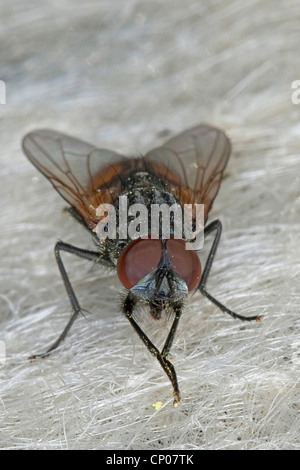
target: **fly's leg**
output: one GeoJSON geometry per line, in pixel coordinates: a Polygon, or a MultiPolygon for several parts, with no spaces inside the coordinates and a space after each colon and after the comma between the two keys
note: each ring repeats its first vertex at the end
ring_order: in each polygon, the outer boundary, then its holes
{"type": "Polygon", "coordinates": [[[90,261],[99,262],[103,263],[99,257],[99,253],[79,248],[60,241],[56,243],[54,251],[57,264],[67,293],[71,304],[72,310],[72,314],[70,319],[66,326],[56,341],[43,353],[31,356],[30,359],[33,359],[37,357],[44,357],[54,351],[65,338],[78,315],[83,312],[77,299],[61,258],[60,252],[63,251],[70,253],[90,261]]]}
{"type": "Polygon", "coordinates": [[[171,349],[176,332],[181,315],[182,311],[182,307],[183,307],[181,303],[178,303],[174,306],[173,306],[175,317],[168,336],[164,346],[162,350],[161,354],[163,358],[167,358],[171,349]]]}
{"type": "Polygon", "coordinates": [[[222,229],[222,225],[220,220],[215,220],[208,225],[204,230],[204,235],[207,235],[211,232],[215,230],[216,234],[211,248],[209,253],[201,279],[198,288],[203,295],[207,297],[210,301],[216,305],[224,312],[230,314],[234,318],[239,319],[243,321],[250,321],[254,320],[259,321],[261,320],[262,316],[243,316],[236,313],[225,306],[216,299],[210,294],[206,291],[206,284],[213,262],[217,249],[220,240],[222,229]]]}
{"type": "Polygon", "coordinates": [[[163,369],[170,380],[173,387],[174,405],[176,405],[180,400],[180,394],[175,369],[173,365],[166,357],[170,349],[171,345],[176,329],[178,321],[175,319],[165,345],[161,353],[143,331],[136,322],[133,317],[133,310],[135,306],[136,302],[133,296],[129,293],[124,301],[123,310],[124,313],[136,332],[152,355],[157,359],[163,369]]]}

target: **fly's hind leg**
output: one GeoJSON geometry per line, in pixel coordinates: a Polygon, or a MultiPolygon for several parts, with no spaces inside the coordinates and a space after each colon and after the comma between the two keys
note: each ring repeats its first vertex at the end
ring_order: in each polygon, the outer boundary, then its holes
{"type": "Polygon", "coordinates": [[[56,341],[43,353],[31,356],[30,359],[33,359],[37,357],[44,357],[46,356],[56,349],[65,338],[77,317],[82,311],[70,281],[64,265],[62,260],[60,252],[64,251],[90,261],[98,262],[102,264],[102,261],[100,257],[98,252],[82,249],[60,241],[56,243],[54,251],[57,264],[67,293],[69,298],[72,309],[72,314],[70,319],[66,326],[56,341]]]}
{"type": "Polygon", "coordinates": [[[199,283],[198,288],[203,295],[207,297],[210,301],[219,307],[223,312],[227,313],[233,317],[239,319],[243,321],[250,321],[254,320],[259,321],[261,320],[262,316],[257,315],[249,317],[238,314],[231,310],[214,298],[211,294],[207,292],[206,288],[206,284],[213,262],[217,249],[220,240],[222,229],[222,225],[220,220],[215,220],[205,227],[204,231],[204,235],[208,235],[211,231],[217,231],[211,248],[208,256],[204,270],[199,283]]]}

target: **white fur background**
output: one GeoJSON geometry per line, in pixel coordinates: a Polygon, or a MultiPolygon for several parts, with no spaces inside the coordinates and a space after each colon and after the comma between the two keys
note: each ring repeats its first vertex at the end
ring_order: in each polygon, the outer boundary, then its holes
{"type": "MultiPolygon", "coordinates": [[[[1,209],[0,264],[0,336],[2,356],[0,367],[0,448],[12,449],[299,449],[300,407],[300,320],[299,274],[300,270],[300,105],[291,104],[292,81],[300,79],[299,58],[300,1],[248,0],[125,0],[45,0],[2,0],[0,15],[0,79],[6,83],[6,104],[0,105],[1,126],[0,179],[1,209]],[[79,318],[61,348],[48,358],[31,363],[26,359],[30,353],[41,352],[58,336],[69,318],[70,308],[53,255],[53,248],[57,238],[89,249],[93,244],[79,225],[60,210],[66,205],[44,178],[28,163],[19,146],[24,133],[39,127],[53,128],[122,153],[138,154],[161,142],[160,131],[177,132],[203,121],[225,129],[233,141],[233,153],[211,215],[222,219],[224,231],[208,285],[210,293],[242,315],[264,314],[263,322],[247,324],[234,320],[197,293],[188,301],[171,354],[177,372],[183,401],[174,409],[170,382],[119,311],[119,279],[66,254],[64,260],[82,306],[90,312],[79,318]],[[152,405],[158,401],[163,401],[158,412],[152,405]]],[[[161,345],[168,324],[140,321],[161,345]]]]}

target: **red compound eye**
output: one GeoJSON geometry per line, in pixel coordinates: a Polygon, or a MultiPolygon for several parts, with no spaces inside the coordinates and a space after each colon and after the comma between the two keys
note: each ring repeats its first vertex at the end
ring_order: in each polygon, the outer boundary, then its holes
{"type": "Polygon", "coordinates": [[[138,239],[131,242],[121,253],[118,259],[117,266],[117,273],[120,280],[125,288],[129,289],[135,285],[145,276],[155,269],[159,263],[161,256],[161,242],[159,239],[155,240],[147,239],[138,239]]]}
{"type": "Polygon", "coordinates": [[[195,288],[199,283],[201,275],[201,264],[198,256],[196,252],[192,250],[186,250],[185,248],[186,244],[184,240],[176,239],[168,239],[167,242],[167,252],[171,265],[174,270],[186,283],[189,291],[195,288]]]}
{"type": "MultiPolygon", "coordinates": [[[[135,285],[145,276],[155,269],[158,265],[161,258],[162,248],[161,241],[152,239],[138,239],[130,243],[121,253],[118,259],[117,266],[117,270],[118,276],[125,288],[129,289],[135,285]]],[[[187,284],[188,290],[192,290],[199,284],[201,273],[201,265],[198,257],[195,251],[185,249],[185,243],[183,240],[171,239],[167,241],[167,252],[171,265],[174,270],[187,284]]]]}

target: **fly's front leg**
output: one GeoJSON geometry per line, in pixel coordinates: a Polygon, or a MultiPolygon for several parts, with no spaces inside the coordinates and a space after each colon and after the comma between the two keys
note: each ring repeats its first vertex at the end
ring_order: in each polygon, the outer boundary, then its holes
{"type": "Polygon", "coordinates": [[[166,359],[168,356],[173,343],[173,342],[176,332],[181,315],[183,306],[181,303],[179,303],[174,306],[173,306],[175,317],[172,324],[170,331],[164,346],[161,353],[162,357],[166,359]]]}
{"type": "Polygon", "coordinates": [[[198,288],[203,295],[207,297],[210,301],[216,305],[224,312],[229,314],[233,317],[239,319],[243,321],[251,321],[253,320],[260,321],[262,317],[260,316],[251,316],[247,317],[238,314],[228,308],[221,303],[210,294],[206,291],[206,284],[213,262],[217,249],[220,240],[222,229],[222,225],[220,220],[215,220],[208,225],[204,230],[204,235],[207,235],[211,232],[215,230],[216,234],[211,248],[207,259],[206,263],[198,288]]]}
{"type": "Polygon", "coordinates": [[[87,260],[97,262],[101,262],[98,252],[91,251],[79,248],[60,241],[56,243],[54,251],[57,264],[67,293],[69,298],[72,309],[72,314],[70,319],[66,326],[56,341],[43,353],[31,356],[30,359],[33,359],[37,357],[44,357],[56,349],[59,345],[65,338],[74,322],[77,317],[82,311],[69,279],[67,272],[62,261],[60,252],[63,251],[70,253],[87,260]]]}
{"type": "Polygon", "coordinates": [[[173,338],[175,333],[176,327],[177,322],[173,324],[165,345],[161,353],[139,326],[136,322],[133,317],[133,311],[136,304],[135,298],[129,293],[126,298],[123,305],[123,312],[135,330],[138,335],[144,343],[147,348],[150,352],[158,361],[170,380],[173,387],[174,405],[176,405],[180,400],[180,394],[177,379],[176,373],[175,369],[173,365],[166,357],[170,349],[173,338]],[[174,331],[171,333],[173,327],[174,331]]]}

